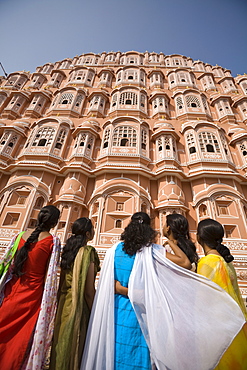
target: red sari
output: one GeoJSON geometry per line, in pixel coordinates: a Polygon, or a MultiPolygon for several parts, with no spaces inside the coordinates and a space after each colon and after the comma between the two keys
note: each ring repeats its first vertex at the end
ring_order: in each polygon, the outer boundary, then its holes
{"type": "MultiPolygon", "coordinates": [[[[48,236],[42,240],[34,243],[28,255],[28,259],[24,266],[25,274],[19,278],[13,277],[7,284],[5,288],[5,297],[0,308],[0,369],[5,370],[19,370],[21,367],[25,358],[25,354],[28,353],[29,346],[32,342],[32,336],[39,313],[43,292],[47,268],[51,254],[53,243],[53,236],[48,236]]],[[[18,248],[19,249],[24,245],[25,240],[21,239],[18,248]]]]}

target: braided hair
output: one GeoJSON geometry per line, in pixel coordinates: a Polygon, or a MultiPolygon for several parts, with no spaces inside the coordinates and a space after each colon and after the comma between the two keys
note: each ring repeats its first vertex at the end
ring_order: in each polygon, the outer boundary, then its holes
{"type": "Polygon", "coordinates": [[[155,240],[157,233],[150,225],[151,221],[149,215],[144,212],[137,212],[132,215],[131,220],[127,227],[126,227],[121,235],[121,240],[125,241],[123,249],[128,255],[134,255],[137,251],[141,250],[145,246],[150,246],[155,240]]]}
{"type": "Polygon", "coordinates": [[[167,226],[169,226],[172,233],[174,237],[177,242],[178,247],[184,252],[192,264],[194,262],[197,263],[198,261],[198,255],[196,251],[196,247],[194,243],[192,241],[189,234],[189,225],[187,219],[182,215],[177,213],[173,213],[166,216],[166,220],[167,226]]]}
{"type": "Polygon", "coordinates": [[[15,256],[14,264],[13,273],[14,274],[19,277],[24,274],[23,269],[24,264],[28,257],[29,252],[33,243],[37,241],[40,233],[44,231],[48,231],[57,224],[60,214],[59,209],[52,205],[44,206],[40,211],[38,215],[36,227],[35,229],[28,238],[25,242],[23,246],[18,250],[15,256]]]}
{"type": "Polygon", "coordinates": [[[218,253],[222,256],[227,263],[229,263],[234,260],[234,258],[231,254],[230,250],[224,245],[222,243],[223,238],[224,234],[224,229],[222,225],[218,222],[216,220],[210,219],[205,219],[199,222],[197,230],[198,240],[200,244],[204,244],[213,249],[216,249],[218,253]]]}
{"type": "Polygon", "coordinates": [[[88,232],[91,233],[93,227],[92,223],[90,219],[85,217],[83,217],[78,219],[73,223],[72,228],[72,233],[71,237],[67,239],[66,243],[63,249],[61,260],[61,269],[65,270],[70,268],[72,265],[80,248],[86,246],[87,241],[87,237],[86,233],[88,232]]]}

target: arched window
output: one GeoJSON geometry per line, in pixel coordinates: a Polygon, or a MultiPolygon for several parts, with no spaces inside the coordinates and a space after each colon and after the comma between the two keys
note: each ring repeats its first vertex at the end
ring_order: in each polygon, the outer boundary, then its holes
{"type": "Polygon", "coordinates": [[[118,219],[119,220],[116,220],[115,224],[115,228],[122,228],[122,221],[118,219]]]}
{"type": "Polygon", "coordinates": [[[207,210],[207,206],[205,204],[201,204],[199,208],[199,217],[207,216],[208,215],[207,210]]]}
{"type": "Polygon", "coordinates": [[[246,142],[241,142],[239,146],[243,156],[245,156],[243,157],[247,156],[247,147],[246,142]]]}
{"type": "Polygon", "coordinates": [[[189,133],[186,138],[189,151],[190,154],[196,153],[196,147],[194,135],[191,133],[189,133]]]}
{"type": "Polygon", "coordinates": [[[103,148],[107,148],[109,145],[110,131],[110,129],[107,129],[105,132],[103,143],[103,148]]]}
{"type": "Polygon", "coordinates": [[[160,159],[165,158],[176,158],[176,143],[174,139],[171,135],[162,135],[162,136],[158,138],[157,142],[158,156],[160,159]]]}
{"type": "Polygon", "coordinates": [[[136,131],[133,127],[129,126],[118,126],[118,127],[114,129],[112,142],[113,146],[121,146],[136,147],[137,141],[137,135],[136,131]]]}
{"type": "Polygon", "coordinates": [[[120,100],[119,100],[121,105],[137,105],[138,100],[137,99],[137,94],[132,92],[124,92],[120,94],[120,100]]]}
{"type": "Polygon", "coordinates": [[[147,132],[144,128],[141,132],[141,148],[145,150],[146,150],[147,146],[147,132]]]}
{"type": "Polygon", "coordinates": [[[86,138],[86,134],[81,134],[77,136],[74,148],[80,147],[84,147],[85,145],[86,138]]]}
{"type": "Polygon", "coordinates": [[[209,132],[200,132],[198,135],[201,152],[215,152],[220,153],[220,149],[218,141],[216,137],[213,133],[209,132]]]}
{"type": "Polygon", "coordinates": [[[57,138],[55,146],[56,149],[61,149],[65,139],[67,132],[67,131],[63,129],[61,130],[60,131],[57,138]]]}
{"type": "Polygon", "coordinates": [[[73,96],[74,97],[72,93],[65,93],[61,95],[60,99],[58,104],[71,104],[73,100],[73,96]]]}
{"type": "Polygon", "coordinates": [[[196,108],[200,108],[201,106],[200,101],[196,96],[190,95],[185,97],[186,101],[186,103],[187,107],[196,108]]]}
{"type": "Polygon", "coordinates": [[[35,203],[34,208],[34,209],[38,209],[39,210],[43,207],[44,203],[44,198],[40,196],[41,197],[38,197],[35,203]]]}
{"type": "Polygon", "coordinates": [[[54,137],[55,131],[56,130],[50,127],[44,127],[40,129],[39,129],[33,141],[32,146],[48,146],[51,144],[54,137]]]}
{"type": "Polygon", "coordinates": [[[184,107],[183,99],[181,97],[177,97],[176,99],[176,103],[177,109],[178,111],[183,109],[184,107]]]}

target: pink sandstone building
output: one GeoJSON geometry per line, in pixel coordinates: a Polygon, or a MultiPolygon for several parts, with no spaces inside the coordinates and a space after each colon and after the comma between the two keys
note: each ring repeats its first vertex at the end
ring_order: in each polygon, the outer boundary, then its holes
{"type": "MultiPolygon", "coordinates": [[[[225,244],[229,246],[235,258],[235,264],[243,297],[247,297],[247,81],[247,75],[232,76],[230,70],[218,66],[214,66],[180,55],[168,55],[153,53],[141,53],[132,51],[127,53],[114,52],[98,54],[89,53],[38,67],[35,73],[24,71],[12,73],[6,78],[0,77],[0,245],[2,254],[12,236],[21,230],[34,227],[37,215],[42,206],[52,203],[61,210],[61,218],[54,232],[64,241],[70,235],[72,222],[83,216],[88,216],[95,222],[95,236],[92,243],[102,255],[117,240],[134,212],[142,210],[150,213],[155,229],[161,232],[164,215],[174,212],[182,213],[188,218],[192,236],[195,240],[196,225],[201,219],[211,217],[223,224],[226,232],[225,244]]],[[[163,242],[161,235],[159,242],[163,242]]]]}

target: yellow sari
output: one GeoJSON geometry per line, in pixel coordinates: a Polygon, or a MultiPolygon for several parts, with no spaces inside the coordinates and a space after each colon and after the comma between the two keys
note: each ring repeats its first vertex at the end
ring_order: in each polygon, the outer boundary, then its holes
{"type": "MultiPolygon", "coordinates": [[[[238,286],[236,273],[232,263],[226,263],[223,257],[214,254],[210,254],[199,259],[197,272],[202,275],[208,278],[223,288],[237,303],[241,309],[247,321],[247,312],[238,286]]],[[[242,370],[247,369],[247,322],[224,354],[215,370],[242,370]]]]}

